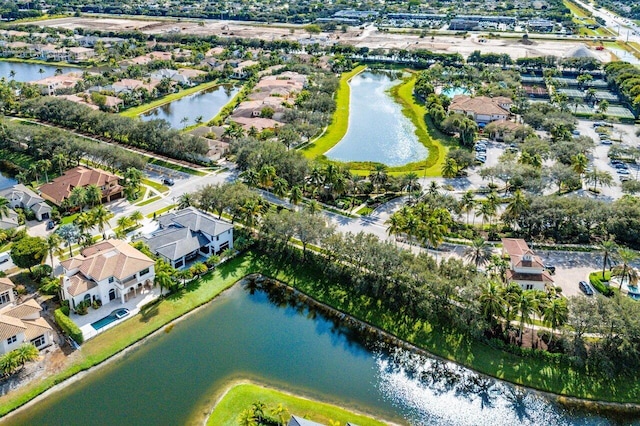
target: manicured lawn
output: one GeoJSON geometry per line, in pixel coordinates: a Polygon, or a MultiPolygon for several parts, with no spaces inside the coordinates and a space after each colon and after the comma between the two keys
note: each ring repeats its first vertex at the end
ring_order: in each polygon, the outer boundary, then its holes
{"type": "Polygon", "coordinates": [[[61,217],[61,225],[73,223],[76,218],[78,217],[79,213],[74,213],[74,214],[66,216],[61,217]]]}
{"type": "Polygon", "coordinates": [[[213,87],[219,84],[217,81],[212,81],[195,86],[175,93],[169,94],[161,98],[145,104],[136,107],[130,108],[120,113],[121,115],[132,118],[157,107],[161,106],[184,97],[213,87]]]}
{"type": "Polygon", "coordinates": [[[351,71],[342,75],[336,95],[336,108],[331,123],[326,130],[324,134],[302,149],[303,154],[308,158],[313,159],[322,155],[338,143],[345,135],[348,129],[350,94],[349,80],[364,70],[366,67],[362,65],[355,68],[351,71]]]}
{"type": "Polygon", "coordinates": [[[162,197],[158,196],[154,196],[143,201],[135,204],[137,206],[141,207],[152,203],[159,200],[162,197]]]}
{"type": "Polygon", "coordinates": [[[147,215],[145,216],[148,218],[153,218],[155,213],[156,216],[159,216],[164,213],[176,207],[175,203],[165,207],[147,215]]]}
{"type": "Polygon", "coordinates": [[[170,169],[197,176],[205,176],[207,173],[187,167],[180,165],[164,161],[160,159],[155,158],[151,160],[150,159],[149,164],[153,164],[170,169]]]}
{"type": "Polygon", "coordinates": [[[575,3],[569,0],[564,0],[563,3],[572,13],[575,17],[580,18],[587,18],[589,17],[587,11],[586,11],[575,3]]]}
{"type": "Polygon", "coordinates": [[[170,190],[167,186],[149,179],[143,178],[142,180],[142,184],[149,186],[155,189],[161,193],[167,192],[170,190]]]}
{"type": "Polygon", "coordinates": [[[231,388],[221,401],[217,404],[210,417],[207,424],[211,426],[240,424],[236,421],[239,414],[256,402],[261,402],[270,407],[275,407],[280,403],[287,409],[289,414],[304,418],[327,425],[332,421],[339,421],[341,426],[349,422],[363,426],[381,426],[387,424],[368,417],[354,413],[336,406],[303,398],[271,389],[251,384],[240,384],[231,388]]]}

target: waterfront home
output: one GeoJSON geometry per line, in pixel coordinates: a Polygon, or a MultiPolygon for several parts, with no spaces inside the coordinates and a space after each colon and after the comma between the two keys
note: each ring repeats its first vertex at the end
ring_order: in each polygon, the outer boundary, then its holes
{"type": "Polygon", "coordinates": [[[496,97],[492,98],[484,96],[471,97],[466,95],[455,95],[449,107],[449,111],[455,113],[460,113],[468,116],[481,125],[485,125],[491,122],[499,120],[506,120],[510,115],[510,109],[513,103],[512,99],[505,97],[496,97]]]}
{"type": "Polygon", "coordinates": [[[69,301],[71,307],[75,309],[81,302],[93,303],[98,301],[103,304],[119,299],[123,303],[136,296],[144,290],[153,287],[155,273],[154,269],[155,261],[122,240],[109,239],[84,249],[78,255],[61,262],[64,274],[61,278],[61,290],[63,298],[69,301]]]}
{"type": "Polygon", "coordinates": [[[9,201],[9,205],[13,208],[29,209],[33,211],[37,220],[41,221],[50,219],[51,215],[51,208],[45,201],[45,200],[33,191],[22,184],[17,184],[12,187],[0,190],[0,197],[4,197],[9,201]]]}
{"type": "Polygon", "coordinates": [[[72,102],[80,104],[88,107],[94,110],[98,110],[99,108],[98,106],[93,104],[89,102],[85,98],[85,97],[80,96],[73,94],[75,95],[57,95],[56,97],[62,98],[72,102]]]}
{"type": "Polygon", "coordinates": [[[112,84],[111,87],[116,94],[118,95],[122,93],[130,93],[137,89],[145,89],[151,94],[160,83],[160,80],[156,79],[151,79],[147,82],[135,79],[123,79],[112,84]]]}
{"type": "Polygon", "coordinates": [[[325,426],[321,424],[313,421],[312,421],[293,415],[292,415],[290,420],[287,425],[288,426],[325,426]]]}
{"type": "Polygon", "coordinates": [[[258,117],[242,117],[236,116],[230,118],[230,120],[242,126],[245,131],[250,131],[252,128],[259,132],[260,132],[266,129],[274,129],[283,124],[273,119],[258,117]]]}
{"type": "Polygon", "coordinates": [[[140,238],[150,249],[153,253],[162,258],[175,268],[183,268],[188,261],[195,259],[199,256],[207,257],[214,254],[218,254],[227,249],[233,248],[233,225],[210,215],[193,207],[187,208],[158,217],[159,229],[148,236],[140,238]]]}
{"type": "Polygon", "coordinates": [[[250,60],[248,60],[236,64],[232,64],[233,68],[233,72],[232,77],[238,79],[244,79],[248,78],[250,74],[249,69],[254,66],[258,65],[258,62],[250,60]]]}
{"type": "Polygon", "coordinates": [[[127,60],[121,62],[121,66],[138,65],[146,65],[154,61],[168,61],[172,60],[172,53],[170,52],[154,51],[149,53],[127,60]]]}
{"type": "Polygon", "coordinates": [[[35,299],[30,299],[22,303],[16,303],[14,296],[14,284],[7,278],[0,278],[0,355],[4,354],[13,350],[25,343],[31,343],[40,350],[53,344],[53,329],[41,315],[42,308],[35,299]]]}
{"type": "Polygon", "coordinates": [[[65,49],[68,55],[66,59],[70,62],[79,62],[86,61],[96,56],[94,49],[85,47],[70,47],[65,49]]]}
{"type": "Polygon", "coordinates": [[[57,75],[30,82],[40,87],[42,94],[52,96],[59,90],[73,89],[76,85],[79,82],[83,79],[80,73],[69,73],[67,74],[57,75]]]}
{"type": "Polygon", "coordinates": [[[553,285],[554,281],[545,269],[543,261],[528,246],[525,240],[512,238],[502,238],[503,250],[503,256],[508,256],[510,260],[510,267],[507,271],[507,280],[519,284],[523,290],[545,290],[547,285],[553,285]]]}
{"type": "Polygon", "coordinates": [[[35,53],[35,46],[29,43],[18,41],[13,42],[3,42],[0,46],[0,54],[4,57],[10,57],[10,56],[22,58],[31,58],[35,53]]]}
{"type": "Polygon", "coordinates": [[[161,69],[151,74],[152,79],[162,80],[163,78],[167,78],[177,83],[185,85],[192,85],[194,84],[193,80],[198,77],[207,73],[198,70],[183,68],[177,70],[169,69],[161,69]]]}
{"type": "Polygon", "coordinates": [[[89,185],[95,185],[99,187],[102,192],[102,198],[101,202],[109,202],[114,199],[122,197],[123,193],[123,187],[118,183],[120,177],[112,173],[103,170],[91,168],[84,166],[79,166],[65,172],[63,175],[56,178],[50,182],[41,186],[40,190],[42,197],[59,206],[67,199],[74,187],[86,187],[89,185]]]}

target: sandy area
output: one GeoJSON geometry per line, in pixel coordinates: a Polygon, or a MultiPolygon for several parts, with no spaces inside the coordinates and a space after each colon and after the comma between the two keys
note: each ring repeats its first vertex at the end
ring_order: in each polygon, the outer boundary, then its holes
{"type": "MultiPolygon", "coordinates": [[[[466,39],[446,35],[436,36],[432,41],[430,36],[422,38],[415,34],[409,34],[381,32],[371,26],[363,30],[353,27],[345,33],[340,32],[319,34],[318,38],[326,38],[329,43],[340,42],[368,48],[426,49],[438,52],[460,53],[465,57],[475,50],[479,50],[484,53],[507,53],[515,58],[551,55],[562,57],[571,49],[583,43],[577,40],[550,40],[536,39],[529,45],[522,44],[519,38],[509,39],[485,39],[479,42],[479,34],[472,34],[466,39]]],[[[302,40],[309,37],[302,26],[291,25],[285,26],[254,25],[236,21],[202,20],[148,20],[84,17],[70,17],[43,21],[39,25],[65,29],[84,28],[111,31],[139,30],[147,34],[158,34],[174,32],[201,35],[217,35],[223,37],[237,37],[256,38],[268,40],[302,40]]],[[[609,52],[590,49],[603,63],[612,60],[609,52]]]]}

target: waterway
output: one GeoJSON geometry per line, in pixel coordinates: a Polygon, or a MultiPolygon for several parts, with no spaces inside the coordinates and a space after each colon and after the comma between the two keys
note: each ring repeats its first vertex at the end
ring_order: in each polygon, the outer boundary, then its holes
{"type": "Polygon", "coordinates": [[[620,61],[625,61],[635,65],[640,65],[640,60],[636,56],[629,52],[621,48],[609,47],[607,47],[607,49],[617,56],[620,61]]]}
{"type": "Polygon", "coordinates": [[[49,65],[19,62],[0,61],[0,78],[13,79],[20,82],[26,82],[38,80],[55,75],[57,69],[61,70],[63,74],[71,72],[82,72],[82,68],[68,67],[59,67],[55,65],[49,65]],[[11,78],[11,71],[15,71],[15,75],[11,78]]]}
{"type": "Polygon", "coordinates": [[[0,190],[8,188],[16,184],[17,182],[16,180],[1,172],[0,173],[0,190]]]}
{"type": "Polygon", "coordinates": [[[420,143],[415,133],[415,127],[408,118],[403,115],[401,106],[394,101],[388,92],[392,87],[400,83],[400,80],[394,79],[387,73],[362,72],[350,80],[350,88],[349,123],[347,133],[341,141],[325,154],[328,158],[340,161],[370,161],[382,163],[389,166],[397,166],[423,160],[429,155],[426,147],[420,143]]]}
{"type": "Polygon", "coordinates": [[[256,380],[291,392],[357,409],[401,424],[420,425],[605,425],[610,423],[608,419],[581,412],[571,412],[534,393],[480,376],[454,364],[414,355],[401,350],[387,351],[375,346],[364,345],[348,330],[301,306],[294,306],[281,298],[274,302],[262,291],[251,292],[237,284],[212,303],[179,322],[168,332],[161,332],[113,362],[4,421],[9,425],[171,425],[202,424],[214,400],[232,381],[242,379],[256,380]]]}
{"type": "Polygon", "coordinates": [[[197,118],[201,117],[203,122],[206,122],[217,115],[220,110],[236,95],[240,88],[236,86],[224,85],[226,86],[218,86],[202,91],[184,97],[151,110],[140,115],[141,120],[148,121],[154,119],[164,119],[170,124],[171,128],[177,129],[181,129],[196,123],[197,118]]]}

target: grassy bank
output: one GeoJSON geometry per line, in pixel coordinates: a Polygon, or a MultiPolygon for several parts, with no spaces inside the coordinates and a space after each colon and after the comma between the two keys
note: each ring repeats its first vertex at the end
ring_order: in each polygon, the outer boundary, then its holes
{"type": "Polygon", "coordinates": [[[149,164],[153,164],[173,170],[197,176],[205,176],[208,174],[202,171],[191,168],[170,162],[165,161],[158,158],[152,158],[149,162],[149,164]]]}
{"type": "Polygon", "coordinates": [[[339,142],[345,135],[348,129],[350,94],[349,80],[364,70],[366,67],[362,65],[355,68],[351,71],[342,75],[340,80],[339,87],[336,93],[336,110],[333,115],[331,124],[327,128],[323,134],[310,144],[303,148],[302,151],[307,158],[314,159],[321,156],[339,142]]]}
{"type": "Polygon", "coordinates": [[[274,407],[281,403],[291,414],[324,424],[329,424],[329,421],[339,421],[341,425],[351,422],[363,426],[381,426],[387,424],[368,417],[354,413],[342,408],[332,405],[299,397],[286,393],[252,384],[240,384],[231,388],[213,410],[207,424],[212,426],[237,424],[238,415],[244,410],[250,408],[253,403],[260,402],[270,407],[274,407]]]}
{"type": "Polygon", "coordinates": [[[145,104],[122,111],[120,114],[124,116],[133,118],[150,110],[174,101],[189,95],[217,86],[219,83],[216,81],[212,81],[195,86],[187,89],[181,90],[179,92],[170,94],[145,104]]]}
{"type": "Polygon", "coordinates": [[[55,67],[60,67],[85,68],[89,67],[85,64],[74,64],[66,62],[53,62],[44,60],[34,59],[30,59],[10,57],[6,57],[4,58],[0,58],[0,61],[18,63],[23,63],[43,65],[55,67]]]}
{"type": "Polygon", "coordinates": [[[108,330],[83,344],[81,350],[68,359],[72,363],[63,368],[61,372],[38,381],[33,382],[6,395],[0,397],[0,416],[4,415],[29,401],[53,386],[69,378],[77,373],[88,369],[100,363],[159,329],[169,322],[208,302],[247,274],[251,264],[251,255],[245,255],[222,264],[216,270],[189,284],[184,292],[178,295],[173,295],[145,309],[139,314],[120,325],[108,330]]]}

